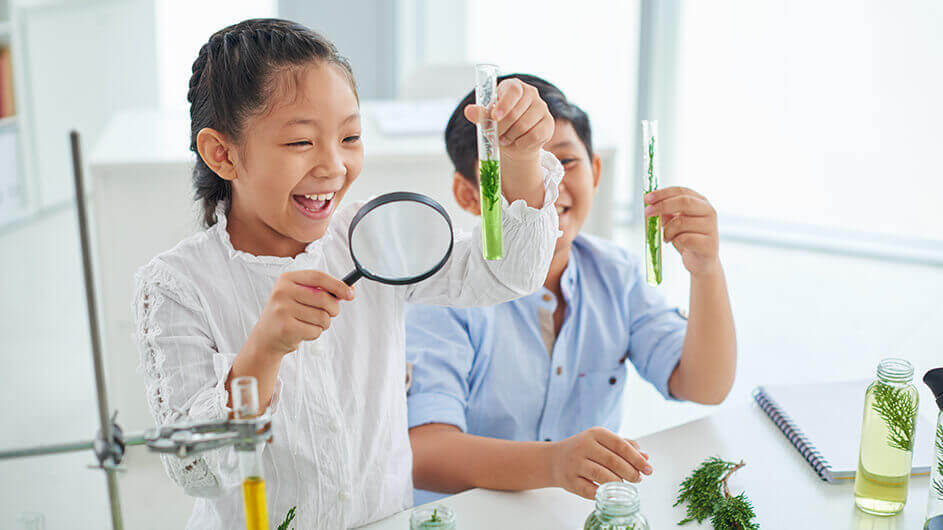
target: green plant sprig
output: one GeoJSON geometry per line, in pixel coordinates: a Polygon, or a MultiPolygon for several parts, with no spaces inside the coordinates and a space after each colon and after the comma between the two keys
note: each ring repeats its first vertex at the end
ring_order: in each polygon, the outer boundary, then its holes
{"type": "Polygon", "coordinates": [[[284,521],[277,526],[276,530],[289,530],[289,525],[295,517],[296,506],[293,506],[288,512],[284,521]]]}
{"type": "Polygon", "coordinates": [[[715,530],[755,530],[759,528],[758,524],[752,521],[756,517],[752,504],[744,492],[734,497],[730,494],[728,480],[733,473],[746,465],[742,460],[738,463],[725,461],[717,457],[710,457],[699,465],[681,484],[679,495],[673,507],[686,502],[687,516],[677,524],[683,525],[691,521],[701,522],[709,517],[715,530]]]}
{"type": "Polygon", "coordinates": [[[907,452],[912,451],[915,423],[918,404],[907,388],[898,388],[879,382],[874,388],[874,398],[873,409],[886,423],[888,430],[888,446],[907,452]]]}
{"type": "MultiPolygon", "coordinates": [[[[658,257],[658,247],[660,240],[659,220],[658,216],[653,216],[646,219],[646,240],[648,247],[648,258],[651,262],[651,267],[655,274],[656,283],[661,283],[661,269],[658,257]]],[[[657,190],[657,182],[654,174],[655,142],[655,137],[651,136],[649,141],[648,152],[649,156],[648,165],[648,186],[645,193],[649,193],[657,190]]]]}
{"type": "Polygon", "coordinates": [[[936,456],[937,473],[940,478],[934,479],[932,486],[936,495],[939,500],[943,500],[943,425],[937,425],[935,445],[937,455],[936,456]]]}
{"type": "Polygon", "coordinates": [[[491,210],[499,199],[500,173],[499,160],[488,160],[481,160],[479,170],[480,176],[481,198],[486,209],[491,210]]]}

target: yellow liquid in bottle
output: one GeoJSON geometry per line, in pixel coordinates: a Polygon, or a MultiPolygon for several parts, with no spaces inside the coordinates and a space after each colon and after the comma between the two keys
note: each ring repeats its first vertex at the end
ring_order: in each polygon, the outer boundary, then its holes
{"type": "Polygon", "coordinates": [[[859,462],[855,482],[855,502],[858,508],[867,513],[887,516],[896,514],[903,510],[907,500],[908,486],[912,463],[912,452],[889,446],[887,423],[873,410],[874,400],[873,392],[869,388],[866,397],[859,455],[859,462]]]}
{"type": "Polygon", "coordinates": [[[265,480],[259,477],[249,477],[243,481],[243,493],[247,530],[269,530],[265,489],[265,480]]]}

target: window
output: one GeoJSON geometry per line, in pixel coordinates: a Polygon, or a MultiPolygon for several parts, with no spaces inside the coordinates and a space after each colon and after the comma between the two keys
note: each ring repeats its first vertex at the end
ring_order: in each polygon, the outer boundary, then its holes
{"type": "Polygon", "coordinates": [[[849,231],[943,241],[943,164],[939,155],[943,139],[943,104],[939,101],[943,90],[943,43],[938,29],[943,26],[943,4],[930,0],[906,3],[785,1],[720,0],[708,3],[684,1],[680,17],[675,146],[666,146],[663,152],[677,156],[676,180],[708,195],[723,216],[815,225],[849,231]]]}

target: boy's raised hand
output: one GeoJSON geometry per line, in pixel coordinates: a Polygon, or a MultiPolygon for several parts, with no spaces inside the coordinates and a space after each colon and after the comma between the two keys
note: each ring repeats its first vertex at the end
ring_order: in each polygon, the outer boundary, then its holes
{"type": "MultiPolygon", "coordinates": [[[[540,148],[550,140],[554,132],[554,120],[546,104],[540,97],[536,88],[517,79],[512,78],[503,80],[497,85],[495,102],[492,107],[490,117],[497,122],[502,159],[507,158],[511,160],[538,160],[540,148]]],[[[476,124],[489,117],[486,108],[472,104],[464,108],[464,114],[469,121],[476,124]]]]}
{"type": "Polygon", "coordinates": [[[669,187],[646,194],[644,198],[646,206],[644,214],[648,216],[660,215],[662,221],[664,240],[673,244],[681,255],[685,267],[692,275],[709,274],[720,271],[719,248],[719,240],[716,211],[705,197],[692,190],[682,187],[669,187]]]}
{"type": "Polygon", "coordinates": [[[650,475],[654,470],[648,462],[648,454],[640,450],[636,442],[622,438],[616,434],[602,427],[594,427],[563,440],[554,443],[550,464],[554,485],[588,499],[594,498],[598,484],[617,481],[641,482],[641,474],[650,475]]]}

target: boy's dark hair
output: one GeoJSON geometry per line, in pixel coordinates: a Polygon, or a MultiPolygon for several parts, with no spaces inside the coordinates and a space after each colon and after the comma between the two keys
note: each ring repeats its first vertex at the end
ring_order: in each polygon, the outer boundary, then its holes
{"type": "Polygon", "coordinates": [[[208,227],[216,224],[215,208],[220,201],[230,202],[232,192],[230,182],[220,177],[207,166],[197,150],[197,135],[202,128],[212,128],[226,135],[231,141],[238,142],[248,117],[262,110],[272,92],[279,88],[276,73],[320,61],[338,66],[347,77],[356,96],[356,86],[349,62],[328,39],[300,24],[282,19],[249,19],[219,30],[201,48],[197,58],[193,63],[187,98],[190,104],[191,132],[190,150],[198,155],[193,172],[195,199],[202,202],[203,223],[208,227]]]}
{"type": "MultiPolygon", "coordinates": [[[[451,116],[445,131],[446,149],[456,171],[472,183],[477,185],[476,172],[477,156],[477,139],[475,126],[464,117],[464,110],[466,106],[475,102],[475,95],[473,90],[458,105],[451,116]]],[[[514,78],[537,88],[540,97],[548,106],[550,112],[554,119],[569,121],[591,158],[593,155],[591,129],[587,114],[577,106],[569,102],[563,92],[554,85],[539,77],[527,74],[511,74],[498,77],[499,83],[505,79],[514,78]]]]}

